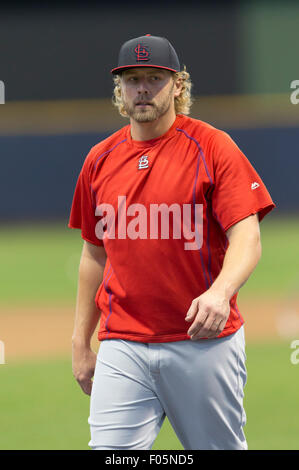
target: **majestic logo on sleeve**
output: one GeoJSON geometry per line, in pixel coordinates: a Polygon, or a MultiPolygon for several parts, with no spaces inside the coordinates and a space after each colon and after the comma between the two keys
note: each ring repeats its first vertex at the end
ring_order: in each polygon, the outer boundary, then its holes
{"type": "Polygon", "coordinates": [[[139,158],[139,163],[138,167],[139,171],[140,169],[144,169],[148,168],[149,164],[148,159],[149,157],[145,155],[139,158]]]}
{"type": "Polygon", "coordinates": [[[255,182],[251,184],[251,188],[252,190],[256,189],[260,186],[259,183],[255,182]]]}
{"type": "Polygon", "coordinates": [[[137,62],[144,61],[148,61],[150,58],[150,53],[148,48],[140,43],[135,47],[134,51],[136,56],[136,60],[137,62]]]}

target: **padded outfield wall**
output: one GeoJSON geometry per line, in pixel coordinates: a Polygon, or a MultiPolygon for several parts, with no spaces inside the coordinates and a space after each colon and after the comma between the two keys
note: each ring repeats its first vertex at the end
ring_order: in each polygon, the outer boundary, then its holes
{"type": "Polygon", "coordinates": [[[188,1],[188,8],[182,8],[182,2],[152,0],[151,7],[136,1],[126,3],[115,0],[112,5],[100,5],[96,2],[76,2],[71,6],[63,1],[58,5],[34,2],[12,2],[2,5],[0,20],[0,79],[5,85],[5,104],[0,106],[0,221],[57,218],[67,218],[77,175],[89,148],[107,135],[126,123],[111,107],[112,80],[109,72],[116,62],[120,44],[128,38],[148,33],[169,37],[191,74],[196,101],[191,114],[229,132],[263,178],[279,209],[272,214],[299,211],[299,191],[297,181],[299,166],[299,104],[291,104],[291,83],[299,78],[295,47],[298,41],[299,8],[295,2],[282,1],[272,2],[205,2],[188,1]]]}
{"type": "MultiPolygon", "coordinates": [[[[6,104],[0,134],[1,169],[0,176],[0,220],[5,221],[23,221],[35,219],[67,219],[69,212],[76,180],[86,155],[92,146],[122,126],[127,124],[127,120],[119,117],[108,100],[81,100],[75,101],[34,103],[30,102],[6,104]]],[[[199,97],[193,107],[192,116],[204,120],[229,133],[259,173],[267,186],[277,206],[276,214],[299,211],[299,186],[297,182],[299,171],[299,105],[295,106],[290,103],[288,95],[264,99],[250,95],[246,97],[227,96],[209,97],[199,97]],[[279,120],[277,112],[279,108],[279,120]]]]}

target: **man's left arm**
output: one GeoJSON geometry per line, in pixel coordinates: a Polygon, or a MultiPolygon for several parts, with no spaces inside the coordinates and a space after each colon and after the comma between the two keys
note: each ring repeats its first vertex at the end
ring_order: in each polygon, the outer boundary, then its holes
{"type": "Polygon", "coordinates": [[[218,276],[210,288],[201,295],[193,300],[186,316],[185,320],[192,323],[187,333],[193,341],[202,338],[214,338],[218,336],[224,328],[230,313],[230,299],[246,282],[255,268],[261,256],[261,248],[260,231],[258,215],[254,214],[242,220],[229,228],[226,232],[229,243],[224,259],[222,268],[218,276]]]}

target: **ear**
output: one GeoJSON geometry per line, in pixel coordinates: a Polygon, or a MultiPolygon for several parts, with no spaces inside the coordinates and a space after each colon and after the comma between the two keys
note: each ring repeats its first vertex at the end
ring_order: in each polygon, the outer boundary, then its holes
{"type": "Polygon", "coordinates": [[[174,98],[179,97],[182,91],[183,86],[182,79],[179,78],[174,80],[174,98]]]}

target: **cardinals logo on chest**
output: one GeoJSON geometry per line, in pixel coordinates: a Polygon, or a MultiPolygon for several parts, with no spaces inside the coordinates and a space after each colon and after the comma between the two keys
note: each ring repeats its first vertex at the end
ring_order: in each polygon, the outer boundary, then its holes
{"type": "Polygon", "coordinates": [[[139,158],[138,170],[145,169],[147,169],[149,166],[148,156],[145,155],[139,158]]]}

